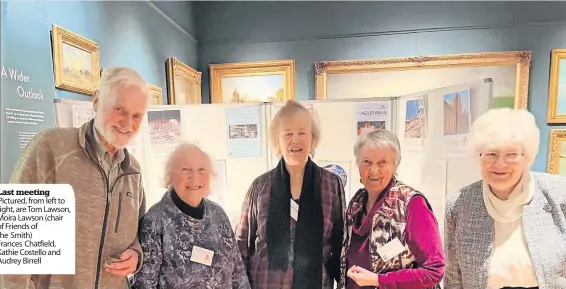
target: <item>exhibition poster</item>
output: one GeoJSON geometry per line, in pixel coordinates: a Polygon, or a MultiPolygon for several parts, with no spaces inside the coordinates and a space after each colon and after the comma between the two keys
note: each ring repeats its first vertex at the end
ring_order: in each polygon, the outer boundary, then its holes
{"type": "Polygon", "coordinates": [[[391,130],[390,121],[390,101],[380,101],[378,102],[362,102],[356,104],[356,115],[355,124],[356,138],[362,134],[366,132],[374,131],[380,129],[391,130]]]}
{"type": "Polygon", "coordinates": [[[96,114],[93,108],[91,103],[89,103],[90,105],[89,106],[85,105],[72,105],[73,124],[73,127],[79,128],[80,127],[87,122],[88,122],[94,118],[96,114]]]}
{"type": "Polygon", "coordinates": [[[213,163],[214,167],[214,171],[216,175],[212,177],[210,190],[210,194],[207,197],[207,199],[211,200],[224,208],[224,202],[226,194],[227,187],[226,168],[226,160],[217,160],[213,163]]]}
{"type": "Polygon", "coordinates": [[[237,107],[228,107],[226,112],[227,122],[227,126],[228,156],[232,158],[249,157],[260,157],[262,147],[260,133],[260,107],[256,105],[251,106],[237,107]]]}

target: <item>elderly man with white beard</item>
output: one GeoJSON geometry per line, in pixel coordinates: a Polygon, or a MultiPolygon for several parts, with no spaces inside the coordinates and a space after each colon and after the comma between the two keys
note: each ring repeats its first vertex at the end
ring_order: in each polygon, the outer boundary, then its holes
{"type": "Polygon", "coordinates": [[[23,152],[11,178],[11,183],[36,184],[66,183],[72,186],[75,194],[76,214],[76,271],[75,275],[3,275],[1,288],[20,289],[36,288],[49,289],[59,288],[72,289],[92,288],[96,289],[115,288],[127,288],[127,276],[138,271],[142,262],[142,253],[137,234],[139,220],[145,212],[145,202],[140,165],[125,148],[138,132],[151,99],[147,84],[138,73],[128,67],[114,67],[105,69],[101,77],[99,89],[93,95],[93,105],[97,117],[78,128],[51,128],[40,132],[32,139],[23,152]]]}

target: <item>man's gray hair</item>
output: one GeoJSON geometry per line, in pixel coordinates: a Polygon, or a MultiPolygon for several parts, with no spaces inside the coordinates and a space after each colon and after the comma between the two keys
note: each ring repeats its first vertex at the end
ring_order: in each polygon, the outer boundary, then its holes
{"type": "Polygon", "coordinates": [[[473,123],[466,145],[466,149],[471,156],[479,158],[480,153],[489,146],[494,149],[498,146],[516,142],[522,146],[527,161],[527,165],[530,167],[534,161],[539,149],[540,139],[540,132],[534,116],[525,109],[497,108],[499,109],[491,109],[477,118],[473,123]]]}
{"type": "Polygon", "coordinates": [[[187,151],[193,149],[198,151],[204,155],[208,159],[209,163],[208,163],[211,176],[216,178],[217,174],[214,164],[215,164],[214,160],[211,155],[206,152],[202,149],[195,143],[189,142],[183,142],[176,147],[169,156],[168,160],[167,160],[164,173],[163,183],[163,187],[167,188],[171,187],[171,179],[173,167],[177,158],[179,154],[187,151]]]}
{"type": "Polygon", "coordinates": [[[366,132],[359,136],[356,141],[354,147],[354,154],[356,158],[356,162],[359,163],[359,157],[360,152],[364,147],[368,146],[376,148],[391,147],[396,153],[396,158],[395,165],[398,166],[401,160],[401,155],[400,142],[395,134],[387,130],[380,129],[374,131],[366,132]]]}
{"type": "Polygon", "coordinates": [[[100,79],[99,88],[99,104],[104,107],[112,106],[116,100],[115,91],[118,85],[134,86],[140,89],[146,97],[148,104],[150,104],[152,99],[151,99],[149,87],[143,78],[134,70],[128,67],[117,66],[113,67],[104,68],[100,79]]]}

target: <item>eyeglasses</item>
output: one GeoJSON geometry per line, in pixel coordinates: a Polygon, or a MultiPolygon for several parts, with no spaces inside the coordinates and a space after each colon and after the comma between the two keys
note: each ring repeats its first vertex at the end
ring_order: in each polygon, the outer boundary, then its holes
{"type": "Polygon", "coordinates": [[[480,156],[484,162],[492,163],[496,161],[501,157],[503,158],[504,162],[509,163],[513,163],[517,162],[521,159],[520,158],[524,156],[524,153],[516,152],[499,153],[495,152],[487,152],[483,153],[480,153],[480,156]]]}

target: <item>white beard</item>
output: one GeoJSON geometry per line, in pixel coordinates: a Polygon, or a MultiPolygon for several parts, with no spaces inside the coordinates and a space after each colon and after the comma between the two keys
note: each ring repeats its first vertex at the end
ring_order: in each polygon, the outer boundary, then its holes
{"type": "Polygon", "coordinates": [[[129,144],[129,139],[121,138],[117,138],[116,135],[119,132],[116,132],[114,128],[110,126],[106,126],[102,117],[96,117],[94,123],[95,127],[105,140],[108,143],[117,149],[122,149],[127,146],[128,142],[129,144]]]}

